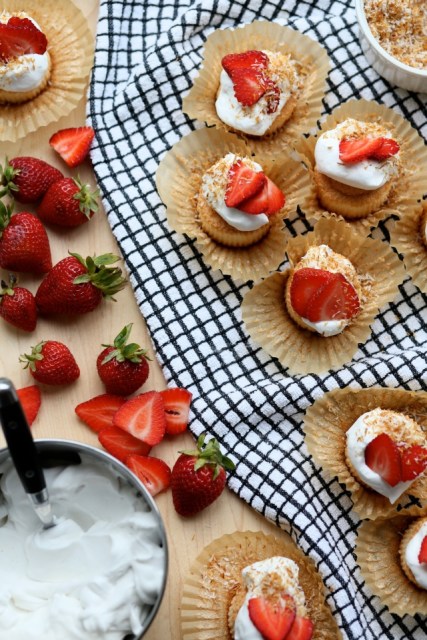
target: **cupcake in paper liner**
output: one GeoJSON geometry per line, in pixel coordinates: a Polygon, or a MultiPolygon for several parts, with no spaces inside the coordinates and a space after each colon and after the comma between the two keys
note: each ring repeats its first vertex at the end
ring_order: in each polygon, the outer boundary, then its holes
{"type": "Polygon", "coordinates": [[[427,393],[407,391],[396,389],[373,388],[362,390],[341,389],[327,393],[307,410],[304,423],[306,445],[315,462],[331,477],[336,477],[350,491],[354,509],[360,518],[374,520],[398,514],[415,515],[423,513],[427,506],[427,444],[425,433],[427,426],[427,393]]]}
{"type": "Polygon", "coordinates": [[[377,103],[364,100],[350,100],[336,109],[324,120],[318,133],[302,139],[294,146],[298,152],[305,157],[315,186],[315,196],[304,211],[308,218],[316,220],[325,216],[345,219],[354,228],[365,235],[383,219],[391,215],[412,214],[417,202],[427,190],[427,150],[423,140],[407,121],[391,109],[377,103]]]}
{"type": "Polygon", "coordinates": [[[21,37],[20,32],[24,31],[26,38],[32,40],[29,45],[31,52],[20,56],[3,53],[3,59],[0,63],[0,140],[14,141],[69,114],[83,97],[92,63],[94,42],[86,20],[81,11],[69,0],[64,0],[60,6],[53,0],[44,0],[37,2],[22,0],[5,0],[0,7],[0,21],[8,30],[8,41],[21,37]],[[22,30],[22,24],[27,26],[22,30]]]}
{"type": "Polygon", "coordinates": [[[414,211],[408,212],[398,220],[392,228],[390,233],[391,237],[391,243],[402,255],[405,266],[415,285],[420,289],[422,293],[427,294],[427,202],[416,207],[414,211]]]}
{"type": "Polygon", "coordinates": [[[190,92],[183,98],[183,111],[189,116],[207,124],[231,131],[248,140],[257,152],[279,149],[303,133],[315,128],[321,113],[326,81],[330,63],[325,49],[317,42],[293,29],[272,22],[256,21],[241,27],[217,30],[207,38],[203,56],[203,64],[190,92]]]}
{"type": "Polygon", "coordinates": [[[280,538],[258,532],[247,531],[224,535],[207,546],[196,559],[184,584],[181,612],[181,630],[183,640],[242,640],[251,637],[265,637],[262,633],[263,624],[270,622],[267,614],[262,621],[258,615],[259,608],[274,609],[281,612],[289,629],[287,637],[292,638],[298,628],[306,633],[303,637],[319,640],[338,640],[342,637],[329,608],[325,603],[325,586],[312,560],[305,555],[287,534],[283,533],[280,538]]]}
{"type": "Polygon", "coordinates": [[[379,240],[363,237],[342,221],[321,219],[311,233],[289,239],[286,250],[291,267],[283,272],[273,274],[252,288],[244,297],[242,304],[242,316],[246,329],[252,340],[265,349],[271,356],[276,357],[291,374],[319,374],[337,368],[350,361],[356,352],[359,344],[363,344],[371,334],[370,326],[381,307],[393,300],[404,277],[404,269],[400,260],[387,244],[379,240]]]}
{"type": "Polygon", "coordinates": [[[295,214],[298,206],[309,199],[311,186],[308,172],[296,154],[284,151],[278,156],[262,155],[252,156],[245,142],[228,132],[205,128],[191,133],[180,140],[167,154],[160,164],[155,177],[159,194],[166,206],[168,223],[176,231],[195,238],[207,264],[238,281],[257,280],[277,268],[285,256],[286,237],[283,227],[283,218],[295,214]]]}
{"type": "Polygon", "coordinates": [[[390,612],[400,615],[427,615],[427,517],[418,517],[399,516],[382,521],[363,522],[359,530],[355,551],[362,575],[368,588],[389,608],[390,612]]]}

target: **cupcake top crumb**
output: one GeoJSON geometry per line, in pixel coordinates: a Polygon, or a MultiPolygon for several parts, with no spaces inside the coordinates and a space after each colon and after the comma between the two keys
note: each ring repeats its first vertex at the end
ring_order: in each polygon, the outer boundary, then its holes
{"type": "Polygon", "coordinates": [[[369,412],[365,413],[363,417],[366,430],[370,435],[375,436],[386,433],[397,443],[413,444],[424,445],[426,439],[421,427],[416,421],[403,413],[386,409],[377,408],[369,412]]]}

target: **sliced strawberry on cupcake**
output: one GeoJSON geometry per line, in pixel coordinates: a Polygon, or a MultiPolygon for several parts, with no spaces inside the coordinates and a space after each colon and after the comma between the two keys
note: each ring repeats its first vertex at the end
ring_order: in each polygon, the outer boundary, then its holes
{"type": "Polygon", "coordinates": [[[253,196],[260,191],[266,182],[266,175],[261,171],[255,171],[248,166],[242,159],[240,159],[232,165],[228,173],[228,179],[227,188],[225,196],[225,204],[229,207],[237,207],[245,200],[253,196]]]}
{"type": "Polygon", "coordinates": [[[401,459],[402,482],[413,480],[423,473],[427,467],[427,448],[416,444],[409,446],[401,446],[399,447],[401,459]]]}
{"type": "Polygon", "coordinates": [[[418,562],[421,564],[427,564],[427,536],[425,536],[422,541],[418,557],[418,562]]]}
{"type": "Polygon", "coordinates": [[[248,600],[248,605],[249,617],[256,628],[266,640],[286,640],[294,622],[296,614],[294,599],[289,596],[283,596],[283,598],[272,601],[264,597],[254,597],[248,600]]]}
{"type": "Polygon", "coordinates": [[[324,284],[318,291],[313,294],[307,306],[306,317],[310,322],[318,322],[335,320],[350,319],[356,316],[360,310],[360,303],[358,295],[354,288],[342,274],[335,272],[329,282],[324,284]]]}
{"type": "Polygon", "coordinates": [[[274,214],[281,210],[285,203],[285,195],[275,183],[266,176],[266,181],[260,190],[256,194],[240,203],[237,208],[245,213],[254,214],[258,214],[263,213],[269,216],[274,214]]]}
{"type": "Polygon", "coordinates": [[[365,450],[365,462],[368,467],[374,471],[388,484],[393,487],[397,485],[402,479],[401,459],[399,449],[397,445],[391,437],[387,433],[382,433],[373,439],[367,446],[365,450]]]}
{"type": "Polygon", "coordinates": [[[269,60],[267,55],[260,51],[254,50],[236,54],[229,54],[222,59],[222,66],[233,82],[234,91],[236,99],[244,106],[253,106],[264,95],[269,87],[266,76],[264,72],[268,65],[269,60]]]}
{"type": "Polygon", "coordinates": [[[47,48],[47,40],[45,35],[36,27],[32,21],[27,18],[20,18],[17,16],[12,16],[7,23],[0,23],[0,61],[6,63],[15,58],[28,54],[44,54],[47,48]]]}
{"type": "Polygon", "coordinates": [[[376,138],[366,137],[358,138],[343,138],[339,144],[339,160],[345,164],[351,164],[360,162],[364,160],[372,159],[380,161],[388,158],[398,153],[400,146],[395,140],[388,138],[380,137],[376,138]]]}

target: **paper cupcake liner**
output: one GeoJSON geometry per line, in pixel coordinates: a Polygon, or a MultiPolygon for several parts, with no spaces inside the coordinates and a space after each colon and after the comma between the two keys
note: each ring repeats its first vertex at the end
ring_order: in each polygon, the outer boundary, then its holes
{"type": "Polygon", "coordinates": [[[421,292],[427,294],[427,247],[422,238],[420,230],[421,226],[421,218],[427,211],[427,201],[423,204],[416,208],[415,211],[404,215],[400,220],[395,223],[390,232],[391,238],[391,243],[403,256],[403,260],[407,271],[411,277],[415,285],[419,288],[421,292]]]}
{"type": "Polygon", "coordinates": [[[427,615],[427,590],[420,589],[408,579],[403,570],[399,558],[399,548],[406,528],[416,520],[410,517],[401,516],[382,521],[364,522],[359,529],[355,551],[362,575],[368,588],[388,607],[391,612],[401,616],[418,614],[427,615]]]}
{"type": "Polygon", "coordinates": [[[288,535],[283,532],[279,538],[259,532],[246,531],[227,534],[215,540],[202,551],[195,561],[188,576],[184,582],[181,612],[181,632],[183,640],[233,640],[229,628],[228,618],[229,608],[235,593],[243,588],[241,573],[243,568],[255,562],[279,555],[292,559],[299,566],[299,583],[305,594],[308,614],[315,626],[313,640],[338,640],[342,637],[329,608],[325,603],[325,589],[321,578],[312,560],[304,555],[288,535]]]}
{"type": "Polygon", "coordinates": [[[89,73],[93,60],[94,40],[83,13],[69,0],[63,0],[59,3],[55,0],[0,0],[0,11],[15,12],[23,11],[29,15],[38,23],[48,39],[48,49],[52,64],[51,75],[47,86],[38,96],[27,102],[20,104],[0,105],[0,141],[8,140],[13,142],[42,127],[50,124],[69,114],[77,105],[85,93],[89,73]]]}
{"type": "Polygon", "coordinates": [[[398,513],[406,515],[422,515],[427,507],[427,475],[422,476],[414,482],[404,494],[393,504],[385,497],[364,486],[351,474],[345,459],[346,433],[359,416],[376,408],[393,410],[403,413],[414,419],[423,429],[427,431],[427,393],[420,391],[415,392],[398,389],[372,388],[360,390],[342,389],[326,393],[307,410],[304,422],[305,439],[308,450],[317,464],[322,467],[324,472],[345,484],[351,495],[355,512],[363,519],[375,520],[379,518],[387,518],[398,513]]]}
{"type": "Polygon", "coordinates": [[[203,64],[190,92],[183,99],[183,110],[189,117],[224,130],[232,130],[220,120],[215,109],[215,102],[222,68],[221,61],[225,55],[254,49],[276,51],[290,54],[298,65],[298,72],[303,80],[301,91],[298,97],[298,104],[292,116],[277,132],[259,139],[236,131],[238,135],[247,140],[257,153],[277,150],[285,146],[292,140],[296,140],[303,132],[307,132],[314,128],[322,110],[322,100],[325,94],[327,76],[330,64],[326,51],[319,43],[293,29],[273,22],[257,21],[234,29],[215,30],[207,39],[203,54],[203,64]]]}
{"type": "Polygon", "coordinates": [[[305,235],[290,239],[286,249],[291,265],[297,264],[311,246],[327,245],[334,251],[348,258],[355,268],[361,280],[363,306],[358,316],[337,336],[325,337],[300,327],[290,316],[285,304],[285,294],[286,282],[291,272],[275,273],[254,287],[244,297],[242,304],[242,316],[246,329],[253,341],[262,347],[293,374],[320,374],[339,367],[352,359],[360,344],[364,343],[370,335],[370,327],[379,309],[394,298],[404,277],[404,268],[399,259],[387,244],[379,240],[363,237],[342,221],[331,219],[322,219],[316,225],[313,231],[305,235]]]}
{"type": "Polygon", "coordinates": [[[308,172],[302,163],[287,152],[282,152],[279,156],[261,155],[252,157],[254,161],[258,162],[266,173],[286,194],[286,203],[282,213],[272,218],[270,231],[262,240],[252,246],[239,248],[227,247],[210,238],[200,225],[197,210],[197,197],[204,172],[218,160],[230,152],[246,156],[251,156],[251,152],[244,141],[227,132],[204,128],[193,132],[181,139],[167,154],[160,164],[156,176],[156,182],[159,194],[166,206],[168,223],[176,231],[196,239],[198,247],[201,251],[207,264],[238,281],[256,280],[267,275],[279,266],[285,257],[286,235],[283,226],[283,218],[296,213],[298,204],[305,203],[310,196],[311,185],[308,172]]]}
{"type": "MultiPolygon", "coordinates": [[[[368,235],[371,228],[376,227],[380,221],[392,215],[399,216],[406,214],[412,214],[417,205],[417,201],[427,192],[427,149],[423,140],[415,129],[401,116],[391,109],[377,103],[364,100],[350,100],[336,109],[321,124],[321,133],[334,128],[340,123],[348,118],[369,122],[379,122],[388,128],[401,143],[400,155],[402,160],[401,171],[386,203],[376,212],[364,218],[346,220],[355,230],[364,235],[368,235]]],[[[312,173],[315,165],[314,152],[318,134],[299,139],[295,147],[298,152],[306,158],[307,165],[312,173]]],[[[323,217],[344,219],[339,215],[324,209],[315,193],[304,212],[309,220],[318,220],[323,217]]]]}

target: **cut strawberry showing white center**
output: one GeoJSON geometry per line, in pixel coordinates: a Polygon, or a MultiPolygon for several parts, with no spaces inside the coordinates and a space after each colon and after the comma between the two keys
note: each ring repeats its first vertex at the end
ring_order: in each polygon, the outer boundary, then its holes
{"type": "Polygon", "coordinates": [[[342,162],[346,164],[351,164],[360,162],[369,159],[380,161],[386,160],[399,152],[400,148],[399,144],[393,139],[384,137],[374,138],[362,137],[364,138],[345,138],[340,141],[339,148],[339,157],[342,162]]]}
{"type": "Polygon", "coordinates": [[[225,197],[225,204],[229,207],[234,207],[246,213],[255,215],[263,213],[267,215],[272,215],[282,209],[285,203],[285,196],[278,186],[261,171],[256,171],[247,166],[240,158],[229,168],[227,187],[225,197]]]}
{"type": "Polygon", "coordinates": [[[229,54],[222,59],[222,66],[233,82],[235,96],[238,102],[244,106],[252,106],[257,103],[264,94],[268,93],[267,108],[267,113],[274,113],[278,108],[280,96],[280,89],[265,73],[269,63],[269,59],[267,55],[261,51],[253,50],[241,53],[229,54]]]}
{"type": "Polygon", "coordinates": [[[421,565],[427,563],[427,536],[425,536],[422,541],[419,554],[418,557],[418,561],[421,565]]]}
{"type": "Polygon", "coordinates": [[[248,602],[249,617],[256,628],[266,640],[311,640],[313,634],[314,626],[312,622],[306,618],[296,615],[296,608],[294,599],[288,595],[283,595],[279,600],[272,602],[263,597],[257,597],[251,598],[248,602]]]}
{"type": "Polygon", "coordinates": [[[413,480],[423,473],[427,466],[427,448],[417,445],[408,445],[397,443],[386,433],[381,433],[368,444],[365,450],[365,462],[368,467],[374,471],[388,484],[393,487],[400,482],[407,482],[413,480]]]}
{"type": "Polygon", "coordinates": [[[44,54],[47,48],[47,40],[45,35],[36,27],[32,21],[27,18],[21,18],[14,16],[9,19],[7,23],[0,23],[0,61],[5,63],[14,58],[28,54],[44,54]]]}

